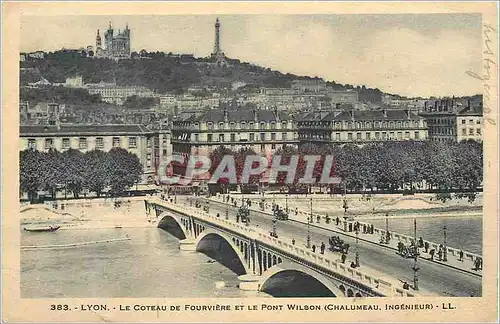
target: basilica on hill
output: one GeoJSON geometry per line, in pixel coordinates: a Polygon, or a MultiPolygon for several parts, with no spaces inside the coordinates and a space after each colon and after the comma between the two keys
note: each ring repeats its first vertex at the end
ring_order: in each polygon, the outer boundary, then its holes
{"type": "Polygon", "coordinates": [[[129,59],[131,54],[131,41],[130,36],[131,34],[127,24],[124,30],[122,31],[118,28],[116,35],[110,21],[108,29],[104,32],[104,45],[102,41],[100,34],[99,29],[97,30],[96,43],[96,51],[95,56],[99,58],[122,59],[129,59]]]}

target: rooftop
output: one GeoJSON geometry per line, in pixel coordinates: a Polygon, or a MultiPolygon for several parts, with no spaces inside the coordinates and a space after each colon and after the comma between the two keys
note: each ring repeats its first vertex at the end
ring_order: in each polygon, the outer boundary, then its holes
{"type": "Polygon", "coordinates": [[[109,124],[105,125],[61,125],[59,129],[54,125],[30,125],[20,126],[20,136],[32,136],[51,135],[55,136],[72,135],[87,135],[110,134],[122,135],[137,134],[149,134],[153,132],[146,127],[147,126],[135,124],[109,124]]]}

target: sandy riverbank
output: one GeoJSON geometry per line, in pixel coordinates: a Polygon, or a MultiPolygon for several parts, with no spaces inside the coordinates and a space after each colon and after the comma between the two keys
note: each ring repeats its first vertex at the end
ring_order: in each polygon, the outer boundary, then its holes
{"type": "Polygon", "coordinates": [[[136,200],[122,204],[119,208],[115,208],[113,202],[103,202],[97,201],[89,203],[78,203],[74,202],[66,203],[63,209],[55,209],[42,205],[35,205],[21,209],[21,226],[34,224],[38,225],[53,224],[61,225],[60,230],[98,229],[117,228],[146,227],[155,227],[158,225],[146,214],[143,201],[136,200]]]}

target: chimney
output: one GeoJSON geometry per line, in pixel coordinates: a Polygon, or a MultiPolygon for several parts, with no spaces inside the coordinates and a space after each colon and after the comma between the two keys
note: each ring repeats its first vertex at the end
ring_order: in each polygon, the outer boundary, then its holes
{"type": "Polygon", "coordinates": [[[351,109],[350,112],[351,120],[354,120],[355,119],[354,110],[355,109],[351,109]]]}
{"type": "Polygon", "coordinates": [[[383,117],[386,118],[387,116],[387,109],[385,108],[383,108],[383,117]]]}
{"type": "Polygon", "coordinates": [[[279,120],[279,115],[277,107],[274,107],[274,112],[275,120],[279,122],[280,118],[279,120]]]}
{"type": "Polygon", "coordinates": [[[224,108],[224,121],[226,121],[227,123],[228,119],[228,113],[227,108],[224,108]]]}
{"type": "Polygon", "coordinates": [[[256,110],[254,108],[253,113],[254,121],[257,122],[258,122],[258,115],[256,110]]]}
{"type": "Polygon", "coordinates": [[[407,117],[407,119],[411,119],[411,109],[407,109],[405,110],[407,117]]]}

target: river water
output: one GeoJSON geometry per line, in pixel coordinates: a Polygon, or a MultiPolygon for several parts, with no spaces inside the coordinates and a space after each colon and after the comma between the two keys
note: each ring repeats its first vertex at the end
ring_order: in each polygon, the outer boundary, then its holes
{"type": "MultiPolygon", "coordinates": [[[[417,238],[421,236],[425,239],[437,243],[443,243],[444,239],[444,226],[446,226],[446,240],[448,246],[470,252],[480,254],[482,253],[482,218],[476,216],[438,217],[423,217],[417,218],[417,238]]],[[[414,236],[414,222],[413,218],[399,218],[397,219],[388,219],[389,231],[393,231],[399,233],[414,236]]],[[[367,220],[367,222],[372,224],[376,227],[383,229],[387,228],[385,219],[378,219],[376,220],[367,220]]]]}
{"type": "Polygon", "coordinates": [[[136,298],[155,297],[161,298],[190,297],[270,297],[264,293],[239,291],[237,275],[233,271],[217,262],[207,263],[212,259],[202,253],[179,250],[178,239],[160,228],[124,228],[120,229],[85,230],[61,230],[50,233],[21,232],[21,245],[47,245],[94,241],[129,236],[132,240],[62,249],[40,250],[21,250],[21,298],[56,298],[60,297],[79,298],[111,298],[132,297],[136,298]]]}

